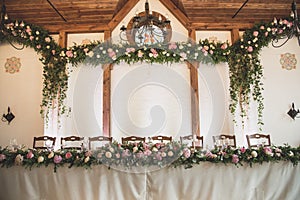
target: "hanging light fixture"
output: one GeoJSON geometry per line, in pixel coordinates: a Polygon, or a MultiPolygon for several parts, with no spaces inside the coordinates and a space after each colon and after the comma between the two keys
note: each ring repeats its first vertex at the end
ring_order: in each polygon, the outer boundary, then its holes
{"type": "Polygon", "coordinates": [[[127,27],[123,24],[120,30],[120,37],[121,41],[123,41],[135,44],[139,46],[147,44],[148,45],[159,43],[167,42],[170,38],[171,30],[170,21],[168,18],[161,15],[159,13],[150,11],[149,6],[148,0],[146,0],[145,5],[145,11],[141,13],[136,13],[136,14],[129,23],[127,27]]]}
{"type": "MultiPolygon", "coordinates": [[[[2,35],[7,36],[7,30],[9,27],[9,25],[8,25],[10,21],[8,15],[6,11],[6,7],[4,1],[5,0],[2,0],[2,5],[0,19],[1,19],[0,23],[0,31],[2,35]]],[[[23,44],[19,47],[15,46],[15,44],[11,41],[9,37],[6,37],[6,41],[8,41],[10,45],[14,48],[18,50],[20,50],[24,49],[25,45],[23,44]]],[[[15,26],[19,26],[23,27],[24,26],[24,22],[22,22],[19,24],[17,20],[14,24],[15,26]]]]}
{"type": "MultiPolygon", "coordinates": [[[[291,14],[290,14],[292,21],[292,26],[289,32],[283,37],[278,39],[278,38],[272,41],[272,46],[276,48],[282,47],[283,45],[287,43],[287,41],[295,36],[297,38],[299,46],[300,46],[300,23],[298,18],[297,9],[296,3],[295,0],[293,0],[292,4],[291,5],[291,14]],[[285,41],[283,43],[279,44],[278,45],[279,39],[285,39],[285,41]]],[[[274,18],[274,22],[275,26],[277,24],[277,20],[275,19],[274,18]]]]}

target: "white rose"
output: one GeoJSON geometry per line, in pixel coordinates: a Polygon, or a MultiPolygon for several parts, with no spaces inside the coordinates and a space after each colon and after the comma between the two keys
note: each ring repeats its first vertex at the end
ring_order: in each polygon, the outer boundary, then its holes
{"type": "Polygon", "coordinates": [[[54,152],[51,152],[48,156],[49,160],[50,159],[54,157],[54,152]]]}
{"type": "Polygon", "coordinates": [[[161,157],[166,157],[166,153],[164,152],[162,152],[161,155],[161,157]]]}
{"type": "Polygon", "coordinates": [[[90,157],[88,156],[84,159],[84,163],[87,163],[90,159],[90,157]]]}
{"type": "Polygon", "coordinates": [[[134,146],[136,147],[133,147],[133,151],[134,153],[138,151],[138,147],[134,146]]]}
{"type": "Polygon", "coordinates": [[[155,152],[157,152],[159,150],[155,147],[153,147],[152,151],[155,152]]]}
{"type": "Polygon", "coordinates": [[[111,158],[112,156],[111,151],[110,153],[109,151],[105,153],[105,155],[107,158],[111,158]]]}
{"type": "Polygon", "coordinates": [[[252,157],[256,158],[258,154],[257,153],[256,151],[252,151],[251,153],[252,157]]]}
{"type": "Polygon", "coordinates": [[[39,162],[37,163],[42,163],[44,161],[44,157],[43,156],[39,156],[37,160],[39,162]]]}
{"type": "Polygon", "coordinates": [[[289,153],[290,158],[291,157],[295,155],[294,154],[291,150],[289,153]]]}
{"type": "Polygon", "coordinates": [[[169,157],[172,157],[174,155],[173,151],[169,151],[168,154],[169,157]]]}

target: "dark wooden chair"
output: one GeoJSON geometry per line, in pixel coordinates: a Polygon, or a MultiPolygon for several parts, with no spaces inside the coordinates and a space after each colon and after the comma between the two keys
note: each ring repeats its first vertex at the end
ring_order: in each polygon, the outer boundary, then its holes
{"type": "Polygon", "coordinates": [[[271,146],[271,139],[269,134],[265,134],[255,133],[256,134],[252,134],[246,135],[247,142],[248,144],[248,148],[257,148],[261,146],[271,146]]]}
{"type": "Polygon", "coordinates": [[[231,135],[221,134],[220,135],[212,136],[213,137],[213,141],[216,148],[221,148],[225,146],[227,147],[231,147],[236,148],[236,139],[235,135],[231,135]]]}
{"type": "Polygon", "coordinates": [[[33,149],[52,149],[54,146],[56,141],[56,137],[44,136],[36,136],[35,138],[34,136],[33,143],[33,149]]]}
{"type": "Polygon", "coordinates": [[[127,137],[122,137],[122,143],[124,144],[132,142],[145,142],[145,137],[134,136],[131,136],[127,137]]]}
{"type": "Polygon", "coordinates": [[[101,144],[97,146],[103,146],[104,143],[111,143],[112,141],[112,137],[102,136],[97,136],[95,137],[91,137],[87,138],[89,139],[89,149],[91,150],[93,146],[93,144],[101,144]]]}
{"type": "Polygon", "coordinates": [[[67,137],[62,137],[61,140],[61,149],[71,149],[82,150],[83,146],[84,137],[74,136],[69,136],[67,137]]]}
{"type": "Polygon", "coordinates": [[[191,147],[193,147],[197,149],[203,149],[204,139],[204,137],[202,136],[197,135],[195,138],[195,135],[187,135],[185,136],[180,136],[180,142],[183,144],[187,144],[191,147]]]}
{"type": "Polygon", "coordinates": [[[149,138],[153,141],[153,142],[158,141],[162,143],[167,142],[172,142],[172,136],[167,136],[157,135],[159,136],[153,136],[149,138]]]}

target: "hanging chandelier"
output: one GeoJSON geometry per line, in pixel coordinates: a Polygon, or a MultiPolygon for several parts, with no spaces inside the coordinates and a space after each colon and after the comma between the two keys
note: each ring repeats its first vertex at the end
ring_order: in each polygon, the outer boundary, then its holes
{"type": "Polygon", "coordinates": [[[150,11],[149,6],[148,0],[146,0],[145,5],[145,11],[141,13],[136,13],[136,15],[132,18],[127,27],[126,28],[124,24],[120,29],[120,37],[121,41],[133,44],[140,46],[145,45],[151,45],[157,43],[164,43],[169,41],[171,36],[171,31],[170,20],[166,17],[165,17],[158,13],[150,11]]]}
{"type": "MultiPolygon", "coordinates": [[[[9,29],[9,25],[8,25],[10,21],[8,15],[6,11],[6,7],[4,1],[5,0],[2,0],[2,5],[0,19],[0,31],[2,35],[7,36],[7,34],[8,34],[6,30],[9,29]]],[[[19,47],[17,47],[9,37],[5,37],[6,41],[14,48],[18,50],[20,50],[24,49],[25,45],[23,44],[19,47]]],[[[17,20],[14,24],[15,26],[19,26],[20,25],[22,27],[24,26],[24,22],[22,21],[19,25],[18,21],[17,20]]]]}
{"type": "MultiPolygon", "coordinates": [[[[285,36],[280,38],[276,38],[276,39],[272,41],[272,46],[276,48],[282,47],[283,45],[287,43],[287,41],[294,37],[296,37],[298,41],[299,47],[300,45],[300,23],[298,18],[297,9],[296,3],[295,0],[293,0],[292,4],[291,5],[291,12],[290,16],[292,20],[292,26],[290,30],[285,36]],[[281,44],[277,44],[279,43],[279,39],[286,39],[281,44]]],[[[276,25],[277,24],[277,20],[274,20],[274,24],[276,25]]]]}

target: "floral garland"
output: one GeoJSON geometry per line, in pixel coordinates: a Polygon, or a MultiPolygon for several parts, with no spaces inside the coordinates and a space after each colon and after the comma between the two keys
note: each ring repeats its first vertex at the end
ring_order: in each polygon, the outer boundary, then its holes
{"type": "Polygon", "coordinates": [[[58,168],[66,165],[70,168],[74,166],[79,167],[90,168],[94,165],[105,165],[109,168],[114,167],[121,169],[130,169],[134,167],[152,167],[150,166],[164,167],[169,166],[174,167],[183,166],[186,168],[190,168],[202,162],[208,162],[228,164],[229,163],[236,165],[237,167],[247,163],[251,168],[254,163],[261,164],[265,162],[291,161],[293,165],[297,165],[300,159],[300,147],[294,148],[287,145],[282,146],[260,147],[258,149],[234,148],[227,148],[208,150],[202,150],[198,151],[178,142],[164,143],[134,143],[125,145],[114,142],[103,146],[99,150],[91,151],[80,151],[73,150],[45,151],[23,148],[23,149],[8,147],[0,150],[0,166],[9,168],[16,165],[23,166],[30,169],[37,167],[53,165],[55,173],[58,168]]]}
{"type": "Polygon", "coordinates": [[[43,70],[43,99],[41,105],[41,113],[47,117],[50,109],[57,106],[59,115],[65,113],[66,109],[64,102],[68,85],[68,76],[66,66],[69,63],[76,65],[83,62],[94,65],[125,62],[130,63],[141,62],[174,63],[187,61],[191,62],[195,61],[203,63],[210,63],[214,64],[222,62],[228,62],[230,75],[230,95],[231,99],[230,110],[232,114],[236,113],[237,105],[239,104],[242,120],[247,116],[247,112],[251,96],[258,104],[258,124],[263,125],[262,119],[263,103],[261,79],[263,75],[263,68],[260,63],[259,56],[259,52],[261,48],[268,45],[271,40],[275,40],[286,35],[287,31],[293,28],[293,24],[287,20],[275,20],[270,23],[261,23],[256,25],[251,29],[246,31],[241,39],[236,42],[231,46],[227,43],[212,42],[207,40],[201,40],[196,44],[192,42],[161,44],[140,47],[127,44],[113,44],[105,42],[103,43],[98,41],[90,44],[77,45],[67,48],[61,48],[51,37],[48,32],[40,27],[22,22],[7,20],[4,25],[3,30],[0,34],[0,43],[6,41],[17,42],[30,47],[42,55],[41,61],[44,65],[43,70]]]}
{"type": "Polygon", "coordinates": [[[257,101],[258,119],[258,125],[260,125],[260,129],[263,124],[262,117],[262,113],[264,108],[262,90],[263,92],[263,84],[261,80],[263,76],[263,67],[260,62],[259,53],[262,48],[267,46],[272,41],[277,41],[278,39],[286,37],[288,33],[293,27],[293,23],[287,19],[282,19],[278,20],[274,18],[273,22],[256,24],[253,28],[245,31],[242,38],[237,41],[230,47],[231,53],[228,57],[229,70],[230,76],[230,94],[231,100],[230,109],[231,113],[236,113],[237,105],[239,105],[242,121],[244,124],[244,119],[247,115],[251,96],[256,103],[257,101]]]}

